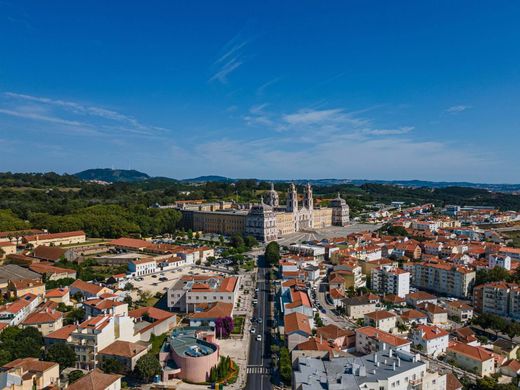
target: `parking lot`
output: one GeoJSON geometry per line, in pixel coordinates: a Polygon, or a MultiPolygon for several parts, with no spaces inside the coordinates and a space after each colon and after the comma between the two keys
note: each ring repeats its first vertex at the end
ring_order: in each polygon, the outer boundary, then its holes
{"type": "Polygon", "coordinates": [[[197,273],[203,273],[202,271],[194,269],[190,266],[185,266],[173,270],[165,271],[151,275],[141,276],[143,280],[139,281],[135,279],[128,280],[133,284],[136,289],[143,291],[149,291],[153,296],[158,292],[162,293],[166,292],[166,289],[176,283],[182,276],[187,275],[191,272],[194,274],[197,273]],[[164,277],[169,280],[162,281],[158,279],[164,277]]]}

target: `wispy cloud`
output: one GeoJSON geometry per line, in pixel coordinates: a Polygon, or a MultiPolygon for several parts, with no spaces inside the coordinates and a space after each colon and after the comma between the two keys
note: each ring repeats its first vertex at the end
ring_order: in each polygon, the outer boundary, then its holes
{"type": "Polygon", "coordinates": [[[213,73],[209,80],[209,82],[217,81],[223,84],[227,84],[229,75],[239,68],[244,63],[244,59],[243,51],[249,42],[241,37],[241,34],[239,34],[225,44],[220,55],[213,63],[213,73]]]}
{"type": "Polygon", "coordinates": [[[256,91],[257,96],[263,96],[268,88],[273,85],[280,81],[281,79],[280,77],[276,77],[271,80],[268,81],[258,87],[256,91]]]}
{"type": "Polygon", "coordinates": [[[455,105],[446,109],[445,112],[450,113],[459,113],[467,110],[471,108],[471,106],[467,105],[455,105]]]}
{"type": "Polygon", "coordinates": [[[415,128],[412,126],[405,126],[395,129],[368,129],[364,131],[366,134],[375,135],[399,135],[406,134],[412,131],[415,128]]]}
{"type": "Polygon", "coordinates": [[[83,104],[78,102],[24,94],[13,92],[3,92],[4,100],[4,107],[0,107],[0,113],[6,115],[35,121],[39,121],[81,129],[88,132],[124,133],[145,136],[151,136],[161,134],[167,130],[163,128],[144,124],[132,117],[107,108],[83,104]]]}

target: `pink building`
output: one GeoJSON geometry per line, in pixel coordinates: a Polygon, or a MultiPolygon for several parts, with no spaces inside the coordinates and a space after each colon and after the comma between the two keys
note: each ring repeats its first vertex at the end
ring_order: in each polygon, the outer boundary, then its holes
{"type": "Polygon", "coordinates": [[[216,366],[219,361],[219,346],[216,340],[214,331],[207,327],[185,327],[176,329],[171,334],[164,343],[159,354],[159,359],[163,368],[162,377],[163,382],[177,378],[195,383],[207,382],[211,368],[216,366]]]}

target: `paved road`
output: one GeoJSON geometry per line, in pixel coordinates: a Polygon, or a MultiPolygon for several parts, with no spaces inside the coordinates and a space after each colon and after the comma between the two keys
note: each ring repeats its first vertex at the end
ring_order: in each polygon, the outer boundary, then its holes
{"type": "MultiPolygon", "coordinates": [[[[254,310],[254,316],[263,320],[261,324],[253,323],[257,333],[250,338],[249,357],[247,367],[247,383],[245,388],[249,390],[271,390],[272,386],[270,382],[271,373],[270,372],[271,367],[270,356],[271,356],[270,347],[271,343],[270,338],[270,303],[268,299],[269,287],[265,280],[265,275],[268,271],[265,265],[264,257],[259,257],[258,264],[257,282],[258,294],[258,302],[254,310]],[[262,335],[262,341],[256,341],[256,335],[262,335]]],[[[246,331],[249,331],[250,327],[246,325],[246,331]]]]}
{"type": "MultiPolygon", "coordinates": [[[[347,329],[353,329],[359,327],[356,323],[351,321],[344,317],[336,315],[333,311],[334,307],[328,303],[326,299],[326,295],[328,290],[328,284],[324,279],[320,281],[317,294],[318,300],[320,304],[326,311],[325,316],[329,318],[333,323],[340,327],[347,329]]],[[[319,313],[323,316],[325,315],[319,313]]]]}

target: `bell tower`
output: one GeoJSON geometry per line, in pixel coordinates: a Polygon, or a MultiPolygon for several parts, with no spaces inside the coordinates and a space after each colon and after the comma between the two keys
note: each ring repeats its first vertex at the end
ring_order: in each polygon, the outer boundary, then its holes
{"type": "Polygon", "coordinates": [[[294,184],[295,183],[291,183],[287,193],[286,208],[288,212],[293,212],[293,213],[298,211],[298,198],[296,188],[294,184]]]}
{"type": "Polygon", "coordinates": [[[304,191],[304,195],[303,206],[306,208],[311,211],[313,210],[313,194],[311,186],[309,182],[305,187],[304,191]]]}

